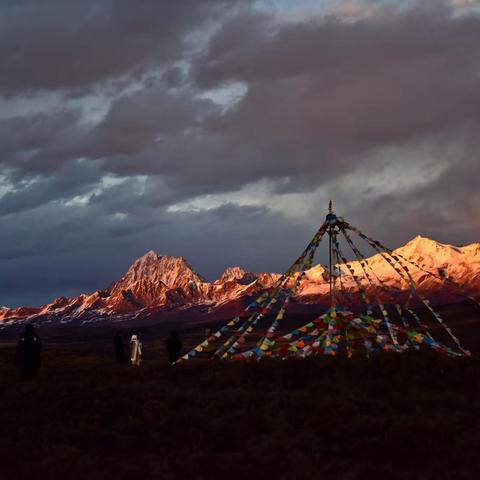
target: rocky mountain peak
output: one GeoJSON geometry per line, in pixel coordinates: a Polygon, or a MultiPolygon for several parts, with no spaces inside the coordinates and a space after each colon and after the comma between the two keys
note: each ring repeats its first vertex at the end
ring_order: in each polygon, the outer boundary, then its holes
{"type": "Polygon", "coordinates": [[[215,283],[223,283],[229,281],[235,281],[238,283],[248,284],[256,280],[256,275],[250,272],[245,271],[242,267],[235,266],[233,267],[229,267],[226,269],[215,283]]]}
{"type": "Polygon", "coordinates": [[[200,283],[204,282],[203,278],[193,270],[183,257],[177,257],[165,255],[161,255],[151,250],[135,261],[130,267],[125,275],[120,281],[126,288],[138,282],[148,282],[154,284],[163,284],[168,287],[172,287],[182,286],[189,282],[200,283]]]}
{"type": "MultiPolygon", "coordinates": [[[[97,321],[98,317],[105,318],[111,315],[136,315],[144,309],[195,305],[225,305],[273,285],[280,278],[279,274],[260,273],[254,274],[238,266],[227,268],[216,282],[208,283],[190,267],[185,258],[163,255],[151,250],[134,262],[122,278],[104,290],[71,298],[61,297],[42,307],[20,307],[12,309],[0,306],[0,323],[8,324],[26,320],[35,321],[57,319],[63,323],[74,320],[97,321]]],[[[458,247],[441,243],[418,235],[395,252],[420,265],[428,271],[435,272],[440,268],[451,278],[468,290],[474,292],[480,288],[480,243],[458,247]]],[[[322,298],[328,295],[328,279],[323,265],[317,265],[306,272],[306,278],[302,282],[298,295],[307,298],[322,298]]],[[[409,266],[411,274],[418,286],[426,292],[439,295],[450,302],[452,292],[450,287],[442,282],[425,276],[425,271],[409,266]]],[[[377,254],[367,259],[377,276],[397,288],[408,289],[404,281],[396,275],[391,265],[386,262],[383,256],[377,254]]],[[[351,260],[349,264],[357,276],[363,276],[361,263],[351,260]]],[[[355,285],[344,268],[346,275],[343,280],[346,287],[354,291],[355,285]]]]}

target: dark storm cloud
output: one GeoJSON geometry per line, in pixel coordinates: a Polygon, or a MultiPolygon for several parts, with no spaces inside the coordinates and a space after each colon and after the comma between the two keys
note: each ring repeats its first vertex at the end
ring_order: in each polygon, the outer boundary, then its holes
{"type": "Polygon", "coordinates": [[[0,303],[42,303],[38,299],[103,287],[127,269],[129,262],[151,248],[165,254],[184,255],[200,273],[212,279],[226,266],[237,263],[253,270],[282,270],[308,240],[319,220],[317,212],[307,213],[308,205],[299,201],[298,220],[276,213],[265,205],[242,207],[229,202],[228,194],[262,178],[272,183],[273,194],[310,192],[322,187],[321,201],[332,195],[345,217],[395,247],[419,232],[444,241],[465,242],[479,240],[478,193],[480,101],[480,16],[469,12],[459,16],[444,2],[422,2],[400,9],[391,6],[346,22],[333,15],[293,22],[264,8],[261,13],[246,2],[212,0],[164,1],[53,2],[0,2],[0,93],[13,99],[44,90],[59,93],[60,104],[37,113],[14,113],[0,121],[0,162],[7,190],[0,199],[0,255],[2,266],[0,303]],[[175,211],[173,205],[207,195],[222,195],[227,203],[207,210],[175,211]],[[102,94],[106,115],[93,119],[78,106],[92,101],[92,92],[102,94]],[[217,89],[239,84],[246,89],[237,102],[226,106],[216,103],[222,94],[217,89]],[[392,188],[371,184],[368,179],[384,169],[392,188]],[[414,184],[396,176],[395,164],[402,165],[414,184]],[[359,184],[353,190],[346,177],[355,175],[359,184]],[[423,145],[431,146],[432,154],[423,152],[423,145]]]}
{"type": "MultiPolygon", "coordinates": [[[[146,147],[160,143],[167,139],[186,132],[193,137],[193,133],[198,129],[204,119],[215,110],[211,101],[195,98],[196,92],[187,89],[176,92],[168,90],[164,83],[160,82],[154,86],[129,96],[125,96],[114,102],[106,117],[95,130],[90,141],[92,149],[89,154],[96,157],[121,155],[138,154],[146,147]]],[[[139,162],[132,162],[131,168],[134,173],[138,173],[141,167],[135,172],[135,166],[139,162]]]]}
{"type": "Polygon", "coordinates": [[[21,116],[0,120],[0,163],[10,168],[40,171],[48,168],[48,162],[31,162],[33,157],[51,149],[58,148],[58,142],[62,143],[63,138],[70,136],[75,138],[75,144],[78,140],[78,135],[72,135],[77,128],[81,113],[75,110],[63,110],[57,112],[36,114],[27,116],[21,116]]]}
{"type": "Polygon", "coordinates": [[[239,17],[232,20],[213,38],[206,54],[198,59],[195,77],[200,87],[214,87],[234,81],[247,83],[250,90],[238,107],[225,117],[214,120],[216,129],[226,128],[244,140],[282,150],[280,157],[294,158],[300,169],[327,171],[332,168],[335,176],[343,166],[350,169],[353,157],[372,147],[407,142],[424,135],[461,128],[467,123],[480,121],[480,60],[473,46],[480,42],[480,16],[452,19],[451,12],[444,8],[425,12],[421,8],[346,24],[329,19],[319,23],[311,22],[277,27],[264,16],[250,23],[239,17]]]}
{"type": "MultiPolygon", "coordinates": [[[[43,168],[48,171],[54,169],[64,163],[83,157],[93,160],[108,159],[109,171],[128,174],[150,173],[154,169],[145,167],[141,158],[153,149],[157,163],[162,163],[161,151],[155,146],[167,139],[180,135],[185,135],[185,131],[192,132],[212,108],[212,102],[195,98],[191,91],[178,93],[167,91],[164,84],[160,83],[156,88],[147,88],[137,93],[121,97],[113,103],[104,120],[96,125],[82,123],[78,117],[69,122],[67,117],[61,129],[56,131],[50,128],[51,141],[30,158],[26,170],[33,170],[43,168]]],[[[161,164],[155,170],[161,170],[161,164]]]]}
{"type": "Polygon", "coordinates": [[[214,19],[219,10],[232,3],[221,0],[183,0],[179,1],[161,0],[108,0],[99,2],[94,0],[50,0],[41,2],[31,1],[2,1],[0,5],[0,88],[8,93],[27,90],[89,87],[93,84],[125,75],[139,77],[150,69],[157,68],[167,61],[177,60],[184,46],[185,34],[197,28],[205,18],[214,19]]]}
{"type": "Polygon", "coordinates": [[[19,182],[14,191],[7,192],[2,198],[0,204],[0,215],[11,214],[37,207],[40,205],[56,200],[67,200],[73,197],[85,194],[90,192],[94,186],[98,185],[101,179],[99,172],[95,165],[90,165],[85,162],[78,162],[74,163],[70,163],[57,170],[54,175],[34,177],[31,182],[25,181],[19,182]]]}
{"type": "Polygon", "coordinates": [[[190,194],[190,183],[202,186],[205,192],[225,191],[259,178],[297,178],[289,184],[294,188],[306,188],[353,168],[361,154],[382,145],[396,145],[411,142],[423,136],[461,129],[480,118],[480,62],[472,46],[480,41],[480,17],[462,17],[453,19],[449,10],[444,7],[434,10],[414,9],[346,24],[331,18],[318,22],[278,25],[269,16],[247,12],[229,20],[213,38],[206,53],[199,56],[193,67],[198,89],[184,85],[176,92],[170,91],[166,83],[160,81],[137,93],[117,100],[104,120],[86,137],[72,135],[73,143],[78,139],[79,147],[63,149],[61,141],[56,144],[56,152],[45,151],[43,157],[71,159],[78,155],[106,159],[106,169],[119,174],[161,174],[169,176],[179,189],[185,183],[186,195],[190,194]],[[223,113],[210,102],[196,97],[203,87],[217,87],[235,81],[244,82],[249,89],[237,106],[223,113]]]}
{"type": "Polygon", "coordinates": [[[443,7],[436,10],[412,10],[346,24],[330,18],[317,22],[278,26],[269,16],[248,11],[228,21],[212,40],[206,53],[199,56],[194,66],[194,74],[200,88],[220,85],[233,81],[246,82],[249,91],[236,107],[223,114],[208,101],[195,98],[202,90],[186,87],[173,94],[166,83],[158,82],[137,93],[117,99],[104,120],[91,132],[84,132],[78,127],[63,139],[57,137],[51,148],[45,148],[32,158],[32,168],[51,167],[77,157],[104,158],[108,169],[119,174],[167,174],[179,184],[202,183],[206,192],[229,189],[259,178],[298,177],[298,182],[290,182],[293,188],[333,176],[352,168],[360,153],[377,146],[409,142],[420,136],[463,127],[466,122],[478,122],[480,109],[479,60],[471,46],[480,40],[480,18],[464,17],[453,20],[448,9],[443,7]]]}

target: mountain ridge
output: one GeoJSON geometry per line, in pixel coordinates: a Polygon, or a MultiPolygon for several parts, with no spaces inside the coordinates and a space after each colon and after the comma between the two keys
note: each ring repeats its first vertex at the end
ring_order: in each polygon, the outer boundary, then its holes
{"type": "MultiPolygon", "coordinates": [[[[209,310],[219,308],[229,303],[235,303],[241,306],[243,299],[272,286],[279,277],[279,273],[252,273],[238,266],[229,267],[214,281],[208,282],[189,265],[185,258],[161,255],[152,250],[135,260],[120,279],[112,283],[104,290],[98,290],[90,294],[83,293],[73,298],[60,297],[41,307],[0,307],[0,326],[25,321],[40,321],[67,323],[74,321],[89,323],[111,318],[130,319],[161,310],[178,311],[195,306],[209,310]]],[[[440,268],[443,273],[469,291],[480,292],[480,243],[474,243],[460,247],[443,243],[418,235],[403,246],[395,249],[394,253],[421,265],[425,270],[437,273],[440,268]]],[[[308,303],[323,302],[329,293],[328,272],[324,265],[318,264],[307,270],[297,293],[297,298],[308,303]]],[[[366,259],[377,276],[397,291],[408,291],[408,281],[398,276],[390,265],[378,253],[366,259]]],[[[412,275],[420,291],[450,298],[454,293],[449,285],[410,266],[412,275]]],[[[340,265],[336,275],[341,278],[346,292],[354,296],[358,289],[345,265],[340,265]]],[[[365,265],[353,260],[348,263],[356,276],[364,276],[365,265]]],[[[362,286],[373,295],[382,295],[364,277],[362,286]]]]}

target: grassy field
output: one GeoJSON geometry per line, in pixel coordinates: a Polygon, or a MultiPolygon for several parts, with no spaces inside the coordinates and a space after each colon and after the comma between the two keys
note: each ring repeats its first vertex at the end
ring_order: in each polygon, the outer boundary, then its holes
{"type": "Polygon", "coordinates": [[[0,411],[2,431],[0,438],[0,478],[5,479],[202,479],[272,478],[287,479],[476,479],[480,478],[480,365],[478,360],[452,359],[432,354],[379,355],[373,358],[299,360],[245,364],[194,362],[170,368],[159,345],[147,345],[150,354],[140,368],[116,365],[112,357],[110,342],[92,349],[86,343],[47,345],[39,379],[23,383],[12,365],[13,345],[5,343],[0,347],[0,411]]]}

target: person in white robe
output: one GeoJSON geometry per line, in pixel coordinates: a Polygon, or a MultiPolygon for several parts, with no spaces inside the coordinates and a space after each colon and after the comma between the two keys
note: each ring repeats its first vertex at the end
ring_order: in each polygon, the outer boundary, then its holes
{"type": "Polygon", "coordinates": [[[130,342],[131,354],[131,364],[139,367],[142,361],[142,344],[138,339],[137,335],[132,335],[130,342]]]}

